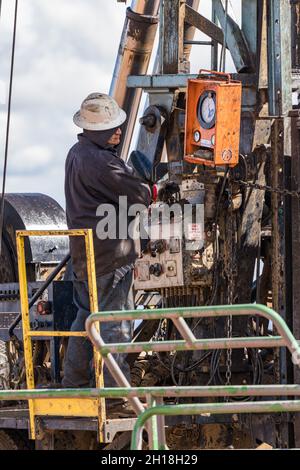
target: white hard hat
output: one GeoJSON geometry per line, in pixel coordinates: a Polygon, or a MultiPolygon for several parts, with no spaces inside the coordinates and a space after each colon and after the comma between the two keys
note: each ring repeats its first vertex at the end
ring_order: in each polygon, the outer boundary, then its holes
{"type": "Polygon", "coordinates": [[[74,115],[73,120],[76,125],[82,129],[99,131],[103,131],[116,128],[122,125],[126,119],[126,113],[120,108],[115,100],[108,95],[100,93],[92,93],[84,100],[79,111],[74,115]]]}

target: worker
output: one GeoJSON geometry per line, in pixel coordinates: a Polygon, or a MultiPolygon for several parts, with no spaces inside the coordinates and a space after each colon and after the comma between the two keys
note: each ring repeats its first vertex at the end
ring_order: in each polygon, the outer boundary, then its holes
{"type": "MultiPolygon", "coordinates": [[[[93,232],[99,311],[113,311],[134,309],[134,304],[132,288],[133,266],[137,256],[134,239],[129,236],[103,238],[103,231],[99,232],[99,223],[105,219],[101,207],[109,205],[116,210],[116,221],[120,212],[120,196],[127,196],[128,208],[133,204],[142,204],[148,208],[151,200],[151,189],[149,183],[130,168],[118,155],[117,150],[122,134],[121,127],[126,119],[126,114],[111,96],[100,93],[93,93],[84,100],[79,111],[74,115],[74,123],[84,131],[78,137],[78,141],[71,149],[67,157],[65,169],[65,190],[67,223],[69,229],[84,229],[91,228],[93,232]]],[[[88,338],[70,337],[64,365],[63,387],[89,387],[94,385],[94,374],[91,366],[93,362],[93,348],[88,338]]],[[[74,278],[74,302],[78,309],[77,315],[70,331],[84,331],[86,319],[90,312],[89,298],[84,240],[80,237],[70,237],[70,244],[74,278]]],[[[101,335],[105,343],[131,342],[134,325],[129,321],[101,323],[101,335]]],[[[130,382],[130,371],[124,355],[115,355],[118,365],[130,382]]],[[[117,386],[107,369],[104,369],[104,383],[106,387],[117,386]]],[[[128,226],[132,219],[123,213],[121,222],[128,226]]]]}

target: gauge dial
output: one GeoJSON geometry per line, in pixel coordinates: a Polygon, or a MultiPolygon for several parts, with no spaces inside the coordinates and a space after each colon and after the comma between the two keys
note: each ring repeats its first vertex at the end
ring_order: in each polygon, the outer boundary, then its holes
{"type": "Polygon", "coordinates": [[[197,143],[199,143],[201,138],[201,135],[199,131],[195,131],[194,134],[194,141],[197,143]]]}
{"type": "Polygon", "coordinates": [[[202,94],[199,100],[198,107],[198,119],[203,128],[208,129],[212,128],[215,124],[216,112],[216,94],[212,91],[207,91],[202,94]]]}
{"type": "Polygon", "coordinates": [[[211,122],[215,115],[215,103],[211,95],[208,95],[204,100],[202,106],[202,115],[204,120],[207,124],[211,122]]]}

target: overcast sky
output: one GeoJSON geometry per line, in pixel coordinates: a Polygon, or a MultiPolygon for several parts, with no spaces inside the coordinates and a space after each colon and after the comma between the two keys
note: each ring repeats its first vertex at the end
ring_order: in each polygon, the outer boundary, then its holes
{"type": "MultiPolygon", "coordinates": [[[[13,95],[13,107],[7,179],[7,192],[41,192],[52,196],[63,206],[65,205],[63,192],[64,164],[68,150],[75,142],[78,129],[73,125],[72,116],[79,109],[82,99],[92,91],[108,92],[125,16],[125,5],[114,0],[19,0],[19,12],[13,95]]],[[[3,164],[8,84],[13,18],[13,0],[3,0],[0,24],[0,159],[1,177],[3,164]]],[[[199,47],[192,55],[193,70],[209,66],[209,55],[201,49],[201,58],[199,62],[199,47]]],[[[208,14],[210,10],[210,0],[202,2],[202,13],[208,14]]]]}

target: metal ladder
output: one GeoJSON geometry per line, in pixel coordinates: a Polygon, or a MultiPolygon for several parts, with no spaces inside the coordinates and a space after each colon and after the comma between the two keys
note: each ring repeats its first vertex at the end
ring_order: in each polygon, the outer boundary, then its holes
{"type": "MultiPolygon", "coordinates": [[[[85,241],[85,251],[86,257],[90,308],[91,312],[98,312],[98,305],[96,275],[94,258],[93,235],[92,230],[88,229],[82,229],[80,230],[62,230],[40,231],[17,231],[16,235],[20,292],[22,322],[27,388],[33,391],[35,387],[32,348],[32,340],[37,337],[46,339],[56,337],[87,337],[86,332],[57,331],[32,331],[30,327],[29,307],[25,253],[25,237],[54,237],[58,236],[83,237],[85,241]]],[[[101,423],[105,421],[106,417],[105,410],[105,401],[101,396],[96,399],[91,397],[82,401],[79,396],[76,399],[68,395],[68,399],[60,398],[56,395],[50,395],[48,400],[40,400],[38,394],[32,396],[29,401],[30,439],[36,439],[36,416],[61,416],[84,417],[98,417],[98,422],[100,441],[103,438],[101,429],[102,429],[101,423]],[[57,398],[52,400],[54,396],[57,398]]],[[[96,383],[97,387],[103,388],[102,362],[99,352],[95,350],[94,356],[96,383]]]]}

